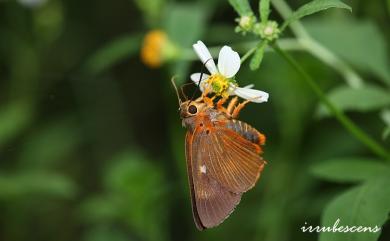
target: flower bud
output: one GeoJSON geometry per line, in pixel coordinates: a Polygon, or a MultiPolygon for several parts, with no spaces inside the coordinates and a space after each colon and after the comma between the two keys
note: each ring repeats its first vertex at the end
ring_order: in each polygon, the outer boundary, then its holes
{"type": "Polygon", "coordinates": [[[265,23],[259,23],[255,25],[254,29],[254,33],[255,33],[261,36],[261,38],[265,39],[269,41],[272,41],[278,38],[280,33],[277,22],[273,21],[269,21],[265,23]]]}
{"type": "Polygon", "coordinates": [[[235,20],[238,22],[238,26],[236,28],[236,32],[240,32],[244,33],[252,31],[253,28],[257,20],[255,16],[251,15],[247,16],[243,16],[235,20]]]}

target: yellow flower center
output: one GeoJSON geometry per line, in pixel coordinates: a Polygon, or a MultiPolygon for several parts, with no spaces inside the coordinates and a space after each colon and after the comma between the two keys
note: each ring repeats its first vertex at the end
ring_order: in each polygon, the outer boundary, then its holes
{"type": "Polygon", "coordinates": [[[143,44],[141,50],[141,59],[144,63],[150,67],[155,68],[160,67],[164,59],[163,52],[165,46],[167,42],[167,36],[164,31],[158,30],[153,30],[149,32],[148,32],[145,37],[143,41],[143,44]]]}
{"type": "Polygon", "coordinates": [[[208,78],[206,83],[209,87],[210,85],[212,90],[217,96],[228,97],[229,95],[228,91],[229,87],[229,79],[225,77],[220,74],[213,74],[208,78]]]}

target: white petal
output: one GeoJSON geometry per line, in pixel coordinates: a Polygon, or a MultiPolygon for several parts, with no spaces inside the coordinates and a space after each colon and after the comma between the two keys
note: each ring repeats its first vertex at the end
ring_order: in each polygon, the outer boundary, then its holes
{"type": "MultiPolygon", "coordinates": [[[[192,81],[196,84],[200,83],[199,82],[201,73],[192,73],[190,77],[192,81]]],[[[209,76],[209,75],[204,73],[202,75],[201,83],[202,82],[210,77],[209,76]]]]}
{"type": "Polygon", "coordinates": [[[254,84],[250,84],[243,87],[244,88],[250,89],[254,87],[254,84]]]}
{"type": "Polygon", "coordinates": [[[224,46],[220,51],[218,61],[218,69],[221,74],[226,77],[229,78],[233,77],[238,71],[240,67],[241,61],[239,56],[237,52],[233,51],[230,47],[226,46],[224,46]]]}
{"type": "Polygon", "coordinates": [[[252,102],[258,103],[267,102],[268,100],[269,94],[263,91],[253,89],[243,88],[237,87],[234,91],[235,94],[240,97],[244,99],[250,100],[252,102]]]}
{"type": "MultiPolygon", "coordinates": [[[[208,85],[207,84],[206,82],[203,82],[208,79],[211,76],[209,75],[204,73],[203,72],[202,77],[201,84],[200,82],[199,88],[201,91],[202,92],[204,91],[204,87],[208,85]]],[[[190,77],[193,82],[197,85],[198,85],[199,81],[199,80],[201,73],[193,73],[190,77]]]]}
{"type": "Polygon", "coordinates": [[[214,74],[218,72],[217,68],[213,59],[208,49],[203,42],[199,40],[196,44],[193,44],[193,48],[196,53],[200,59],[203,64],[205,64],[206,67],[211,74],[214,74]]]}
{"type": "MultiPolygon", "coordinates": [[[[235,86],[237,85],[231,84],[230,85],[228,91],[229,95],[237,95],[233,92],[238,88],[240,88],[235,86]]],[[[251,84],[247,85],[241,88],[246,89],[252,89],[254,86],[254,84],[251,84]]]]}

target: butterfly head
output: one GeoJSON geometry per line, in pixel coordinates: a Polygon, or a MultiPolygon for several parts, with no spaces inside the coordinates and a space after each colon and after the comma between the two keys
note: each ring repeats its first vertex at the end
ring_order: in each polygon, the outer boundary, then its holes
{"type": "Polygon", "coordinates": [[[204,102],[203,102],[188,100],[189,101],[182,102],[179,109],[180,111],[180,117],[183,119],[189,117],[195,116],[204,111],[207,106],[204,102]]]}

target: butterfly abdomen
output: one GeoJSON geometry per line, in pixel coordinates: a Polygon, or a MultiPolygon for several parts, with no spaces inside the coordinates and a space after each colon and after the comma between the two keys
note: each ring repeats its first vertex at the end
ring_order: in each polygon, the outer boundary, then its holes
{"type": "Polygon", "coordinates": [[[234,120],[229,120],[226,125],[226,127],[236,132],[248,140],[255,144],[262,145],[266,144],[265,143],[265,136],[252,127],[248,124],[244,122],[238,120],[232,119],[234,120]]]}

